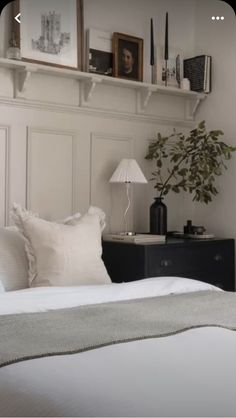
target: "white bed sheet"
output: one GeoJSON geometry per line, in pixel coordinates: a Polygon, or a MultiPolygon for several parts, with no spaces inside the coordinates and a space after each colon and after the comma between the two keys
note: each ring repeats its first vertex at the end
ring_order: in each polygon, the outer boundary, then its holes
{"type": "MultiPolygon", "coordinates": [[[[236,416],[236,399],[235,395],[236,379],[236,332],[210,326],[184,332],[168,337],[137,341],[100,348],[77,354],[36,359],[10,365],[0,369],[0,416],[65,416],[111,416],[183,416],[236,416]]],[[[112,289],[99,286],[99,292],[94,287],[72,288],[44,288],[13,292],[0,296],[1,313],[6,314],[53,309],[79,304],[97,303],[115,299],[114,290],[117,300],[149,296],[172,293],[207,289],[207,285],[178,278],[152,279],[126,284],[114,285],[112,289]]]]}
{"type": "Polygon", "coordinates": [[[39,312],[85,305],[115,301],[167,295],[173,293],[182,293],[205,290],[215,290],[220,291],[221,289],[209,284],[194,280],[180,277],[154,277],[152,278],[126,283],[115,283],[104,285],[97,285],[70,287],[45,287],[29,288],[22,290],[7,292],[0,294],[0,315],[13,314],[31,312],[39,312]]]}
{"type": "Polygon", "coordinates": [[[37,359],[11,365],[0,370],[0,416],[36,416],[105,417],[151,416],[212,417],[225,417],[236,416],[236,399],[235,395],[236,379],[236,332],[218,328],[203,328],[192,330],[168,337],[115,345],[68,356],[37,359]]]}

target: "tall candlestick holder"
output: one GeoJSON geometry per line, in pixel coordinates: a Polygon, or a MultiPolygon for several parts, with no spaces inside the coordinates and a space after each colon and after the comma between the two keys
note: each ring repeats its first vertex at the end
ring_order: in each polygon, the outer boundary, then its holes
{"type": "Polygon", "coordinates": [[[168,29],[168,12],[166,12],[165,32],[165,49],[164,53],[165,65],[165,86],[167,86],[168,76],[168,64],[169,54],[169,50],[168,29]]]}
{"type": "Polygon", "coordinates": [[[154,59],[154,37],[153,24],[153,20],[151,17],[150,28],[150,57],[151,75],[151,83],[154,84],[155,84],[155,76],[154,59]]]}

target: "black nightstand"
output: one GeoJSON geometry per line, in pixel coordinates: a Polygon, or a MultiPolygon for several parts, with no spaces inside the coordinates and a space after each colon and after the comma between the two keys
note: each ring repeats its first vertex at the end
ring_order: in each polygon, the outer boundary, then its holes
{"type": "Polygon", "coordinates": [[[229,291],[235,291],[235,286],[234,271],[235,267],[234,260],[234,239],[220,239],[198,240],[168,238],[165,244],[135,244],[103,241],[103,259],[109,274],[113,282],[127,282],[155,276],[180,276],[200,280],[217,286],[229,291]]]}

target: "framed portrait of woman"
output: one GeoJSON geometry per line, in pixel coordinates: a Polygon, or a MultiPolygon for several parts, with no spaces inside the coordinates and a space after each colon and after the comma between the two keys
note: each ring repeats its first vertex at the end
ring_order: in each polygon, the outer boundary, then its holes
{"type": "Polygon", "coordinates": [[[125,34],[114,32],[113,35],[113,76],[137,81],[143,81],[143,39],[125,34]]]}

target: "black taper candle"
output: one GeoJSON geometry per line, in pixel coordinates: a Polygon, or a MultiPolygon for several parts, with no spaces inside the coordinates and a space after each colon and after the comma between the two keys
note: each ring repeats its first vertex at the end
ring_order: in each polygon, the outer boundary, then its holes
{"type": "Polygon", "coordinates": [[[166,12],[166,17],[165,32],[165,52],[164,59],[167,60],[169,59],[168,37],[168,12],[166,12]]]}
{"type": "Polygon", "coordinates": [[[154,43],[153,26],[153,19],[151,18],[150,35],[150,65],[154,65],[154,43]]]}

